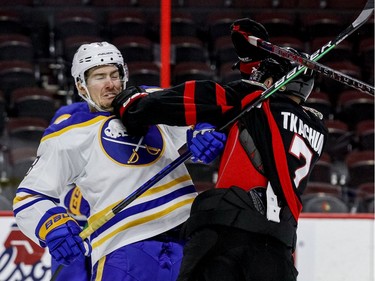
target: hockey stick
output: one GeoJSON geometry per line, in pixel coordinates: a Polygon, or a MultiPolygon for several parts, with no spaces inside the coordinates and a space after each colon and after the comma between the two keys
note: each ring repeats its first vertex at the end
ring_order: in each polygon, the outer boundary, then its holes
{"type": "MultiPolygon", "coordinates": [[[[80,234],[80,238],[85,239],[87,238],[93,233],[136,199],[181,164],[190,158],[192,154],[190,151],[186,151],[155,175],[109,211],[101,218],[93,222],[84,230],[80,234]]],[[[372,13],[374,8],[373,4],[373,0],[368,0],[367,4],[356,20],[347,28],[334,39],[313,54],[309,59],[318,60],[351,34],[366,22],[372,13]]],[[[289,82],[294,78],[303,72],[307,68],[304,66],[299,68],[295,68],[285,75],[269,88],[262,93],[259,97],[245,107],[243,111],[233,119],[219,129],[221,131],[236,121],[252,109],[257,106],[283,86],[289,82]]],[[[63,267],[63,265],[59,265],[59,266],[53,275],[50,281],[54,281],[63,267]]]]}
{"type": "MultiPolygon", "coordinates": [[[[345,39],[354,32],[366,22],[370,17],[374,11],[374,0],[368,0],[364,8],[359,15],[345,30],[340,33],[337,37],[330,41],[318,50],[311,55],[309,59],[313,61],[317,61],[345,39]]],[[[277,81],[269,88],[265,91],[262,94],[253,104],[247,107],[237,116],[232,120],[223,127],[225,127],[229,125],[240,118],[249,111],[253,108],[257,106],[263,101],[291,80],[303,72],[304,72],[307,67],[305,66],[299,66],[290,71],[290,72],[277,81]]]]}
{"type": "Polygon", "coordinates": [[[305,66],[326,76],[368,94],[374,96],[375,92],[375,88],[372,86],[361,81],[351,77],[341,72],[335,70],[319,63],[303,57],[287,49],[278,46],[254,36],[248,36],[248,42],[252,45],[258,47],[271,53],[277,55],[281,57],[297,63],[303,66],[305,66]]]}

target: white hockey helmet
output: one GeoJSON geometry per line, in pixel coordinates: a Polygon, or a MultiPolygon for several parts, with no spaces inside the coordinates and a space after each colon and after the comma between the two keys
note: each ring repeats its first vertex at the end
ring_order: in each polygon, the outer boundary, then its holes
{"type": "Polygon", "coordinates": [[[119,70],[121,76],[123,80],[123,89],[127,88],[126,87],[126,83],[128,80],[128,70],[121,53],[115,46],[107,42],[95,42],[81,45],[74,55],[72,64],[71,73],[74,78],[75,83],[80,82],[86,86],[85,76],[85,72],[90,69],[97,66],[106,65],[112,64],[117,66],[119,70]]]}

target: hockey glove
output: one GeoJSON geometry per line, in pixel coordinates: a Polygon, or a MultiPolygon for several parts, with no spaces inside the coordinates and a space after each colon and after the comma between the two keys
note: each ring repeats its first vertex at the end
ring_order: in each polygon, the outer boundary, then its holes
{"type": "Polygon", "coordinates": [[[260,49],[251,45],[248,41],[248,36],[252,35],[260,38],[264,40],[269,41],[269,36],[267,31],[263,25],[255,21],[248,18],[243,18],[235,21],[231,26],[231,38],[236,52],[239,58],[243,62],[250,62],[259,61],[264,59],[270,56],[268,52],[260,49]]]}
{"type": "Polygon", "coordinates": [[[189,129],[187,132],[187,144],[189,149],[193,156],[192,159],[193,163],[198,161],[207,164],[211,163],[223,150],[225,145],[226,139],[226,135],[220,132],[214,131],[215,127],[210,124],[206,123],[198,123],[194,129],[189,129]]]}
{"type": "Polygon", "coordinates": [[[114,108],[114,112],[115,116],[124,122],[124,120],[125,112],[140,99],[143,97],[148,95],[148,93],[144,91],[140,88],[138,87],[132,86],[127,88],[117,95],[112,102],[112,107],[114,108]]]}
{"type": "Polygon", "coordinates": [[[271,55],[268,52],[253,46],[248,41],[248,36],[255,36],[267,41],[269,41],[269,36],[267,31],[263,25],[255,21],[248,18],[243,18],[235,21],[231,26],[231,38],[237,55],[239,59],[239,61],[233,65],[232,69],[236,69],[240,70],[241,75],[243,79],[249,79],[250,75],[259,65],[259,61],[260,61],[271,55]]]}
{"type": "Polygon", "coordinates": [[[117,95],[112,102],[112,106],[114,109],[114,113],[117,118],[121,120],[122,124],[126,127],[128,133],[134,135],[144,135],[148,132],[148,127],[144,127],[140,126],[135,127],[134,124],[132,127],[127,121],[127,111],[131,110],[131,107],[137,103],[141,99],[149,94],[139,87],[132,86],[127,88],[117,95]]]}
{"type": "Polygon", "coordinates": [[[62,207],[56,207],[47,211],[40,221],[36,233],[41,242],[42,246],[48,246],[51,256],[59,263],[66,265],[68,265],[78,258],[82,258],[91,254],[91,246],[86,239],[84,242],[79,235],[81,229],[74,219],[71,218],[62,207]]]}

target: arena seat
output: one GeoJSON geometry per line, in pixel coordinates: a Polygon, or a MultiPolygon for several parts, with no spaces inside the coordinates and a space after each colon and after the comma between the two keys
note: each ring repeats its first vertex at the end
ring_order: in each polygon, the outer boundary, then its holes
{"type": "Polygon", "coordinates": [[[11,148],[9,151],[9,158],[11,166],[11,177],[12,181],[16,182],[20,182],[24,177],[34,161],[36,157],[37,153],[37,149],[33,147],[19,147],[17,148],[11,148]]]}
{"type": "Polygon", "coordinates": [[[187,62],[202,62],[208,64],[210,64],[208,51],[201,41],[195,37],[189,36],[180,36],[171,38],[172,48],[172,63],[177,64],[187,62]]]}
{"type": "Polygon", "coordinates": [[[323,118],[327,120],[328,119],[330,119],[333,113],[333,110],[332,105],[329,98],[328,93],[314,90],[310,95],[307,100],[305,104],[306,106],[311,107],[317,110],[321,113],[323,114],[323,118]]]}
{"type": "Polygon", "coordinates": [[[124,9],[118,9],[114,10],[109,10],[107,14],[106,24],[105,29],[108,33],[108,37],[113,39],[113,38],[121,36],[147,36],[148,28],[148,22],[143,12],[139,11],[124,9]]]}
{"type": "Polygon", "coordinates": [[[215,73],[207,63],[201,62],[181,62],[183,63],[176,64],[172,72],[172,81],[174,85],[175,85],[191,80],[212,80],[216,79],[215,74],[215,73]]]}
{"type": "Polygon", "coordinates": [[[70,8],[68,9],[61,9],[57,10],[54,16],[55,21],[54,26],[54,30],[57,40],[63,40],[68,37],[77,36],[101,36],[102,27],[96,14],[90,10],[82,8],[70,8]]]}
{"type": "Polygon", "coordinates": [[[129,80],[127,84],[129,86],[145,85],[152,86],[160,86],[160,69],[156,63],[152,62],[141,61],[139,62],[131,62],[128,64],[129,72],[129,80]]]}
{"type": "Polygon", "coordinates": [[[48,127],[49,123],[44,119],[36,117],[12,117],[7,120],[6,125],[7,138],[9,138],[9,147],[13,148],[20,147],[28,147],[30,146],[35,148],[38,147],[45,130],[48,127]]]}
{"type": "Polygon", "coordinates": [[[33,64],[34,60],[34,49],[31,37],[25,35],[19,34],[13,33],[15,34],[0,34],[0,60],[16,60],[27,61],[33,64]]]}
{"type": "Polygon", "coordinates": [[[374,120],[374,98],[369,95],[358,90],[346,90],[341,92],[339,96],[336,114],[336,118],[344,122],[348,125],[350,129],[354,130],[357,123],[364,120],[374,120]]]}
{"type": "Polygon", "coordinates": [[[374,150],[374,141],[375,137],[374,133],[375,129],[374,120],[364,120],[357,123],[356,126],[355,130],[359,149],[362,150],[374,150]]]}
{"type": "Polygon", "coordinates": [[[37,86],[37,80],[35,76],[35,68],[33,64],[29,62],[25,61],[15,60],[10,60],[12,61],[6,60],[8,61],[0,61],[0,89],[4,94],[5,99],[8,105],[10,102],[10,96],[12,91],[18,88],[27,87],[37,86]]]}
{"type": "Polygon", "coordinates": [[[320,159],[318,160],[310,174],[309,181],[310,182],[316,182],[331,183],[333,170],[332,167],[332,161],[329,154],[327,153],[323,153],[320,159]]]}
{"type": "Polygon", "coordinates": [[[370,182],[374,182],[374,162],[375,164],[374,155],[374,150],[366,150],[364,151],[353,151],[348,154],[345,159],[345,162],[348,168],[349,174],[348,186],[355,188],[364,183],[370,182]]]}
{"type": "Polygon", "coordinates": [[[325,150],[331,157],[335,161],[342,161],[345,157],[351,150],[353,139],[354,134],[352,130],[351,131],[346,123],[339,120],[333,120],[325,120],[325,124],[328,130],[328,137],[326,145],[325,150]]]}
{"type": "Polygon", "coordinates": [[[122,35],[117,37],[113,38],[112,42],[119,50],[123,55],[127,63],[134,62],[146,61],[150,62],[154,61],[154,48],[153,44],[151,40],[144,36],[134,36],[122,35]]]}
{"type": "Polygon", "coordinates": [[[54,114],[57,108],[56,100],[54,98],[53,93],[41,88],[37,87],[25,87],[23,88],[19,88],[13,91],[10,98],[11,103],[10,105],[13,111],[14,116],[19,117],[33,117],[42,118],[49,123],[54,114]]]}

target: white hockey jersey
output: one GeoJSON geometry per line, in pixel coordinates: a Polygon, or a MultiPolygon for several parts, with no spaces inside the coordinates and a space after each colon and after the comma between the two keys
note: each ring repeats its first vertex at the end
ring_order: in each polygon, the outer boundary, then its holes
{"type": "MultiPolygon", "coordinates": [[[[66,191],[67,186],[71,183],[76,183],[80,188],[84,198],[89,202],[91,214],[88,220],[89,223],[101,217],[122,200],[178,157],[178,150],[186,141],[186,127],[152,126],[144,137],[134,137],[127,134],[126,130],[119,120],[105,113],[89,113],[81,112],[75,114],[64,122],[50,126],[46,131],[37,152],[37,158],[18,188],[14,204],[14,211],[18,225],[25,234],[36,242],[40,242],[35,234],[38,223],[47,210],[57,205],[59,196],[66,191]]],[[[143,240],[164,232],[184,222],[188,217],[196,192],[186,167],[182,164],[176,168],[90,236],[93,249],[92,258],[93,265],[102,257],[123,246],[138,241],[143,240]]]]}

